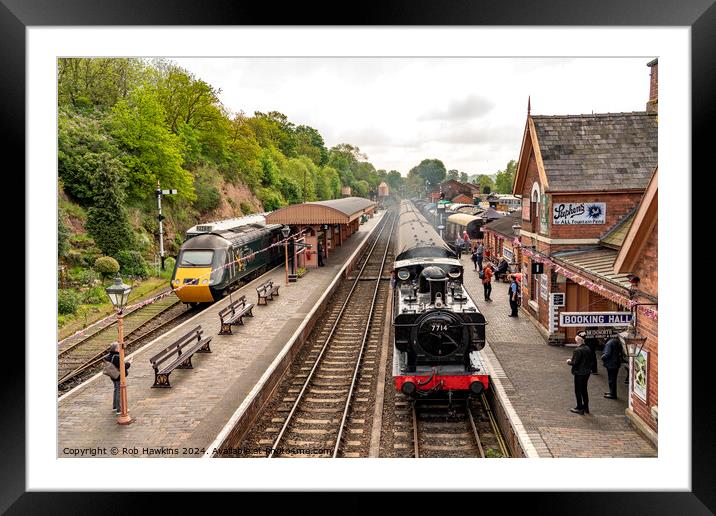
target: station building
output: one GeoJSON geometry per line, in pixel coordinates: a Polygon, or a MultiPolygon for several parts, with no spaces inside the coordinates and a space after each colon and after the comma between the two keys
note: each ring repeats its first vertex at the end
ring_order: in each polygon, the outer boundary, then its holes
{"type": "Polygon", "coordinates": [[[657,138],[657,59],[647,64],[651,69],[650,93],[646,111],[638,112],[579,115],[535,116],[528,111],[513,192],[522,198],[519,236],[513,242],[521,248],[522,294],[522,312],[533,319],[550,344],[572,343],[580,327],[560,327],[559,312],[630,312],[637,326],[634,342],[646,335],[646,343],[630,361],[630,399],[628,415],[648,437],[656,436],[656,383],[657,341],[656,324],[658,313],[656,302],[656,196],[658,145],[657,138]]]}
{"type": "Polygon", "coordinates": [[[514,232],[514,226],[519,226],[521,222],[521,216],[518,214],[510,214],[510,215],[494,220],[483,226],[482,230],[484,235],[483,244],[486,250],[489,250],[489,254],[495,261],[499,261],[500,257],[504,256],[512,269],[517,268],[522,261],[521,251],[520,246],[514,244],[515,237],[514,232]]]}
{"type": "Polygon", "coordinates": [[[296,242],[308,244],[310,248],[299,249],[303,246],[296,246],[294,250],[294,263],[301,268],[313,268],[318,267],[318,260],[317,249],[320,242],[327,259],[332,250],[342,245],[344,241],[357,231],[364,216],[371,217],[375,214],[376,203],[368,199],[356,197],[346,197],[339,199],[303,203],[288,206],[272,212],[266,216],[266,224],[282,224],[291,227],[291,234],[301,235],[296,242]]]}
{"type": "Polygon", "coordinates": [[[638,425],[642,422],[649,428],[641,430],[656,442],[656,435],[648,435],[652,432],[656,433],[658,426],[658,235],[658,168],[654,174],[638,207],[615,260],[614,273],[619,274],[630,273],[633,286],[631,298],[635,308],[635,330],[632,338],[626,339],[630,348],[630,370],[633,371],[627,415],[638,425]]]}

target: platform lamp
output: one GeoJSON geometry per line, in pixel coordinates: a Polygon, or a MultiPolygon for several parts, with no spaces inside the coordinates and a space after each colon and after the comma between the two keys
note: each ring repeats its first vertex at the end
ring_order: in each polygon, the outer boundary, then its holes
{"type": "Polygon", "coordinates": [[[118,321],[118,330],[120,386],[120,399],[121,413],[117,419],[117,424],[122,425],[128,425],[133,421],[128,412],[126,386],[125,359],[123,333],[123,310],[127,303],[132,288],[128,285],[124,284],[120,276],[117,276],[113,285],[107,288],[106,291],[117,313],[118,321]]]}
{"type": "Polygon", "coordinates": [[[284,226],[281,228],[281,232],[285,241],[284,243],[285,253],[285,284],[288,285],[289,283],[288,276],[289,272],[288,263],[288,241],[287,239],[290,233],[290,226],[284,226]]]}

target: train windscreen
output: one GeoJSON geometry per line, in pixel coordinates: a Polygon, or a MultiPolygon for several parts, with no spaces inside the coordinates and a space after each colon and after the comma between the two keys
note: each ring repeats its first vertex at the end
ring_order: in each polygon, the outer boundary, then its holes
{"type": "Polygon", "coordinates": [[[214,253],[214,250],[186,250],[182,252],[179,264],[181,266],[207,266],[211,265],[214,253]]]}

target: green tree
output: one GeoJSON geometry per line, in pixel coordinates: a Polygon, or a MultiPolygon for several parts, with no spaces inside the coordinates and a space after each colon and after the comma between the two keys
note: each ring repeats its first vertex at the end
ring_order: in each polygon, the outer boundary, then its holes
{"type": "Polygon", "coordinates": [[[446,170],[443,162],[438,159],[424,159],[421,163],[412,169],[418,176],[422,178],[423,182],[427,181],[431,188],[436,186],[444,181],[446,176],[446,170]]]}
{"type": "Polygon", "coordinates": [[[392,170],[387,173],[386,181],[390,188],[391,192],[398,192],[403,185],[404,179],[400,173],[396,170],[392,170]]]}
{"type": "Polygon", "coordinates": [[[455,169],[454,169],[447,171],[446,179],[449,180],[453,180],[458,181],[459,179],[459,171],[455,169]]]}
{"type": "Polygon", "coordinates": [[[490,191],[494,190],[495,186],[493,181],[490,176],[484,174],[480,174],[474,179],[474,183],[480,185],[481,192],[486,193],[490,193],[490,191]]]}
{"type": "Polygon", "coordinates": [[[469,181],[468,176],[468,174],[464,172],[460,172],[460,177],[459,181],[463,183],[467,183],[469,181]]]}
{"type": "Polygon", "coordinates": [[[135,87],[145,70],[145,66],[140,59],[132,58],[59,58],[57,67],[58,77],[58,105],[70,105],[77,109],[108,109],[121,99],[126,97],[131,89],[135,87]]]}
{"type": "Polygon", "coordinates": [[[69,242],[70,232],[65,221],[65,214],[63,210],[59,208],[58,213],[58,257],[62,258],[66,255],[69,250],[69,242]]]}
{"type": "Polygon", "coordinates": [[[111,120],[112,134],[124,152],[122,158],[129,178],[128,193],[132,199],[146,199],[153,196],[158,180],[163,187],[177,189],[180,197],[192,201],[195,197],[191,172],[182,168],[183,158],[182,152],[183,148],[180,138],[165,125],[165,113],[156,93],[147,84],[132,91],[127,99],[120,100],[113,108],[111,120]]]}
{"type": "Polygon", "coordinates": [[[504,194],[511,193],[516,173],[517,165],[515,160],[510,160],[507,164],[505,170],[500,170],[497,174],[495,181],[495,192],[504,194]]]}

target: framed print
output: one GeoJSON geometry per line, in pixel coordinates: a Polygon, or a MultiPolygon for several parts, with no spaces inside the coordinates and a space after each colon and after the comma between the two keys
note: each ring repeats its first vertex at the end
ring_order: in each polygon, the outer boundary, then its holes
{"type": "MultiPolygon", "coordinates": [[[[651,284],[648,268],[615,272],[650,245],[638,231],[648,182],[658,165],[667,198],[689,199],[695,178],[689,167],[706,156],[705,130],[713,112],[716,9],[709,0],[696,0],[644,8],[633,1],[540,6],[532,10],[513,0],[490,7],[388,2],[379,12],[366,5],[350,27],[325,4],[315,19],[298,4],[281,9],[258,5],[118,1],[108,5],[78,0],[67,5],[0,0],[3,137],[5,151],[21,159],[7,174],[25,194],[25,356],[9,338],[4,370],[1,510],[11,513],[90,513],[108,503],[128,503],[134,490],[156,490],[163,501],[175,491],[284,491],[323,490],[478,491],[482,501],[505,506],[505,491],[526,491],[532,506],[545,513],[573,512],[576,499],[589,512],[707,513],[714,510],[714,447],[707,396],[707,360],[692,360],[689,216],[660,218],[662,263],[682,263],[681,275],[662,274],[661,285],[651,284]],[[541,181],[538,219],[529,221],[529,198],[513,213],[499,213],[495,219],[522,221],[521,255],[542,253],[541,262],[580,270],[564,291],[579,297],[570,311],[593,311],[599,289],[613,288],[636,316],[634,337],[682,343],[647,349],[634,360],[633,394],[649,405],[633,423],[623,371],[616,387],[622,399],[602,398],[607,373],[590,378],[591,414],[570,413],[575,395],[569,366],[573,330],[558,331],[545,310],[510,318],[505,286],[493,279],[492,307],[467,255],[462,257],[470,320],[486,315],[478,362],[467,349],[463,379],[437,377],[445,357],[434,348],[457,343],[448,322],[438,322],[400,351],[398,310],[456,309],[455,271],[435,272],[434,284],[408,270],[377,269],[360,282],[360,253],[404,201],[420,199],[430,221],[430,197],[447,180],[498,187],[497,174],[527,156],[500,189],[541,181]],[[330,381],[348,362],[331,354],[318,379],[296,380],[313,369],[293,361],[324,353],[311,332],[334,320],[315,307],[339,306],[339,277],[355,281],[359,290],[372,281],[380,295],[349,307],[348,316],[365,323],[365,348],[350,365],[351,383],[334,416],[324,418],[335,386],[330,381]],[[639,126],[649,117],[649,138],[631,137],[641,155],[618,167],[602,148],[584,149],[584,142],[555,141],[575,119],[614,122],[595,131],[609,146],[622,125],[639,126]],[[581,456],[573,438],[582,431],[591,443],[620,432],[636,445],[622,455],[592,446],[581,456]],[[113,335],[81,363],[68,360],[75,343],[105,331],[113,335]],[[416,393],[450,391],[439,419],[420,411],[416,393]],[[614,73],[608,91],[635,91],[634,100],[599,98],[598,76],[633,64],[635,72],[614,73]],[[647,63],[660,62],[661,113],[647,116],[653,85],[647,63]],[[579,152],[587,152],[601,186],[573,176],[579,152]],[[139,313],[151,306],[177,312],[177,322],[140,322],[139,313]],[[648,168],[637,187],[627,185],[623,167],[648,168]],[[548,222],[557,198],[565,199],[564,222],[548,222]],[[466,423],[460,431],[480,444],[450,438],[455,419],[466,423]],[[491,421],[507,421],[513,431],[492,438],[491,421]],[[518,356],[540,350],[542,373],[518,356]],[[549,390],[552,407],[533,405],[531,397],[549,390]],[[508,402],[496,405],[480,396],[485,386],[508,402]],[[384,354],[373,351],[375,334],[391,344],[384,354]],[[447,473],[428,479],[415,472],[435,466],[447,473]],[[452,400],[453,392],[473,389],[467,402],[452,400]],[[534,415],[542,410],[557,413],[547,424],[534,415]],[[656,293],[663,290],[660,325],[656,293]],[[215,236],[225,248],[204,245],[215,236]],[[341,429],[323,439],[328,424],[341,429]],[[148,348],[129,346],[141,336],[148,348]],[[369,333],[376,312],[381,327],[369,333]],[[594,471],[589,482],[576,472],[594,471]],[[215,304],[201,320],[197,311],[215,304]],[[362,369],[364,356],[376,372],[362,369]],[[558,94],[566,80],[571,93],[558,94]]],[[[533,295],[559,307],[543,273],[533,295]]],[[[529,274],[522,273],[523,296],[528,299],[529,274]]],[[[356,338],[357,328],[337,339],[356,338]]]]}

